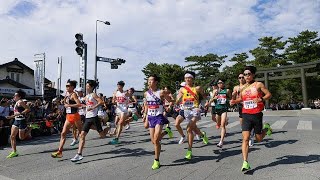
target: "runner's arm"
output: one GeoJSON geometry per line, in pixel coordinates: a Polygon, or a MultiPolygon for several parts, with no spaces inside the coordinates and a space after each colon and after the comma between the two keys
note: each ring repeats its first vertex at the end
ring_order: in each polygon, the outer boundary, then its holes
{"type": "Polygon", "coordinates": [[[102,99],[98,97],[96,93],[93,93],[93,97],[98,103],[94,106],[90,108],[93,109],[94,109],[104,104],[104,101],[100,100],[102,99]]]}
{"type": "Polygon", "coordinates": [[[30,109],[29,106],[27,106],[25,102],[21,101],[20,104],[24,109],[25,107],[24,111],[23,111],[19,114],[26,115],[29,111],[30,113],[30,109]]]}
{"type": "Polygon", "coordinates": [[[260,82],[258,82],[258,84],[257,84],[259,89],[264,93],[264,96],[259,99],[262,101],[264,101],[270,99],[272,95],[271,95],[270,91],[266,88],[264,84],[260,82]]]}

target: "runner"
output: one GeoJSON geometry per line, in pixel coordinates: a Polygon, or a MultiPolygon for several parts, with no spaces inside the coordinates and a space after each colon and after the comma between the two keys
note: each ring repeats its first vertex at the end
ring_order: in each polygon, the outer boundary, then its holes
{"type": "Polygon", "coordinates": [[[130,129],[130,122],[133,120],[137,121],[138,119],[138,115],[137,111],[136,106],[138,102],[136,98],[133,94],[135,92],[134,88],[130,88],[128,91],[129,95],[129,103],[128,107],[129,117],[126,121],[127,124],[125,128],[126,130],[130,129]]]}
{"type": "MultiPolygon", "coordinates": [[[[233,90],[232,97],[233,95],[233,99],[236,99],[240,97],[240,93],[246,82],[244,78],[243,72],[238,75],[239,85],[235,86],[233,90]]],[[[243,105],[244,104],[241,103],[237,104],[239,115],[240,125],[242,125],[243,118],[242,117],[242,111],[243,105]]],[[[250,136],[249,145],[250,147],[253,146],[254,142],[254,130],[252,130],[250,136]]]]}
{"type": "Polygon", "coordinates": [[[255,81],[255,77],[256,69],[254,66],[246,66],[243,74],[245,78],[246,83],[241,92],[239,98],[230,102],[231,105],[236,104],[243,102],[242,117],[243,117],[242,128],[242,135],[243,137],[242,146],[243,164],[241,170],[246,171],[250,169],[250,166],[248,162],[248,154],[250,134],[251,130],[254,129],[256,140],[260,143],[266,135],[266,134],[270,136],[272,134],[272,130],[269,124],[267,123],[263,125],[263,114],[262,112],[264,108],[264,101],[271,98],[271,94],[267,88],[265,87],[263,83],[255,81]]]}
{"type": "Polygon", "coordinates": [[[16,148],[16,137],[19,132],[19,137],[22,141],[23,140],[28,137],[29,133],[30,133],[27,129],[27,125],[26,114],[31,111],[30,110],[29,108],[22,99],[25,98],[26,93],[22,90],[18,90],[14,95],[13,100],[16,102],[14,106],[14,115],[5,117],[8,119],[14,119],[14,121],[11,128],[11,137],[10,135],[11,146],[13,151],[7,156],[7,158],[11,158],[16,157],[19,155],[16,148]]]}
{"type": "MultiPolygon", "coordinates": [[[[84,100],[84,96],[83,89],[84,88],[78,87],[75,91],[77,94],[81,104],[81,107],[79,107],[78,112],[81,118],[82,125],[84,123],[85,119],[85,112],[83,108],[85,108],[82,106],[85,106],[84,100]]],[[[73,131],[72,129],[73,139],[70,145],[71,146],[73,146],[79,143],[78,138],[80,134],[80,130],[76,130],[78,129],[73,125],[73,131]]]]}
{"type": "Polygon", "coordinates": [[[72,162],[76,162],[82,160],[83,158],[82,153],[85,143],[85,138],[88,133],[90,129],[96,129],[102,139],[103,138],[105,137],[109,129],[107,128],[103,130],[101,124],[101,123],[98,117],[98,107],[102,105],[104,102],[93,91],[97,86],[98,84],[93,80],[88,80],[86,86],[86,90],[87,94],[85,98],[84,98],[86,105],[86,117],[84,125],[80,135],[80,142],[78,150],[78,152],[75,156],[75,157],[71,159],[72,162]]]}
{"type": "MultiPolygon", "coordinates": [[[[211,108],[211,117],[212,121],[217,123],[216,118],[216,114],[215,103],[214,101],[210,102],[210,99],[207,103],[207,106],[209,106],[210,104],[211,108]]],[[[214,92],[218,89],[217,83],[215,80],[211,83],[212,89],[212,91],[210,93],[210,98],[211,100],[214,96],[214,92]]],[[[220,128],[220,124],[216,124],[216,128],[218,129],[220,128]]]]}
{"type": "Polygon", "coordinates": [[[208,139],[206,135],[206,132],[201,132],[197,126],[196,124],[201,118],[199,106],[200,102],[200,98],[199,96],[200,94],[203,98],[205,96],[204,93],[203,89],[199,86],[195,87],[193,83],[195,77],[195,73],[190,71],[187,71],[184,76],[184,79],[186,83],[185,87],[181,87],[178,93],[177,97],[176,104],[180,104],[180,100],[182,105],[182,109],[184,110],[184,114],[185,118],[188,122],[187,128],[188,138],[188,149],[185,158],[189,160],[192,158],[192,148],[194,136],[194,132],[200,136],[203,140],[204,144],[208,144],[208,139]]]}
{"type": "Polygon", "coordinates": [[[75,87],[76,89],[77,82],[72,80],[68,80],[66,86],[66,94],[64,99],[63,100],[64,105],[66,109],[66,119],[61,135],[61,137],[58,151],[51,154],[52,158],[60,158],[63,156],[62,153],[63,147],[65,143],[66,139],[67,132],[69,131],[72,125],[76,125],[77,129],[82,130],[82,127],[81,118],[78,112],[78,109],[81,105],[80,101],[77,95],[74,91],[75,87]]]}
{"type": "MultiPolygon", "coordinates": [[[[180,135],[181,136],[179,141],[178,144],[183,144],[185,142],[186,138],[186,136],[185,136],[183,131],[181,125],[180,125],[184,120],[185,119],[184,112],[183,108],[180,107],[182,107],[181,103],[176,103],[176,106],[175,111],[177,115],[176,114],[175,122],[175,126],[177,130],[180,135]]],[[[186,86],[186,83],[184,82],[182,82],[179,89],[182,89],[180,88],[186,86]]]]}
{"type": "Polygon", "coordinates": [[[117,105],[116,114],[116,118],[115,123],[117,126],[116,132],[116,136],[111,142],[110,140],[110,144],[118,144],[119,142],[119,138],[122,131],[124,124],[125,126],[125,121],[128,117],[128,110],[129,96],[130,96],[128,92],[123,90],[123,88],[125,84],[123,81],[119,81],[117,84],[117,90],[113,95],[113,103],[116,103],[117,105]]]}
{"type": "Polygon", "coordinates": [[[226,133],[226,126],[228,123],[227,114],[228,110],[229,100],[231,98],[231,94],[230,90],[225,88],[224,81],[225,80],[220,79],[217,80],[218,88],[215,92],[214,90],[214,96],[212,100],[215,102],[215,107],[217,115],[217,124],[220,124],[221,130],[221,137],[219,143],[216,145],[221,148],[222,148],[224,140],[226,133]]]}
{"type": "Polygon", "coordinates": [[[158,169],[160,168],[160,164],[159,159],[160,155],[161,147],[160,141],[164,135],[169,133],[170,132],[172,133],[170,129],[166,127],[164,132],[162,132],[163,126],[163,125],[168,123],[168,120],[163,116],[164,108],[164,103],[163,103],[165,99],[170,102],[174,101],[169,95],[162,90],[159,90],[157,86],[159,82],[159,77],[156,75],[152,75],[148,77],[148,82],[149,90],[143,94],[146,99],[146,101],[144,111],[144,118],[143,122],[148,121],[149,132],[150,134],[151,140],[154,145],[155,155],[154,164],[153,162],[152,168],[153,170],[158,169]]]}

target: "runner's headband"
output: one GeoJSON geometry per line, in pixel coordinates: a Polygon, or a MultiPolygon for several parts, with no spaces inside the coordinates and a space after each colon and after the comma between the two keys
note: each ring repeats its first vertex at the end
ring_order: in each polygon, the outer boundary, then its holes
{"type": "Polygon", "coordinates": [[[188,73],[187,73],[183,76],[186,78],[191,77],[189,78],[194,78],[194,76],[192,74],[188,73]]]}

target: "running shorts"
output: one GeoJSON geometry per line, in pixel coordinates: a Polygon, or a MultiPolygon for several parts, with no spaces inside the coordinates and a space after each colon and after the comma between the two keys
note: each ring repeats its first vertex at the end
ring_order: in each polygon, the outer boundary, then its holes
{"type": "Polygon", "coordinates": [[[256,134],[260,134],[262,133],[263,123],[263,114],[261,111],[260,113],[254,114],[245,114],[247,113],[242,114],[243,119],[242,124],[242,131],[250,131],[250,133],[253,128],[255,133],[256,134]]]}
{"type": "Polygon", "coordinates": [[[86,118],[83,128],[82,132],[83,130],[84,132],[88,133],[92,125],[94,125],[99,133],[103,131],[100,120],[99,120],[98,116],[94,116],[96,117],[86,118]]]}

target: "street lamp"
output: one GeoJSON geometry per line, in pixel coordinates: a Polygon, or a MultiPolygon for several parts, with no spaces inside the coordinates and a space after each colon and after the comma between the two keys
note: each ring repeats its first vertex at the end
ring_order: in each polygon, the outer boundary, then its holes
{"type": "Polygon", "coordinates": [[[110,25],[110,22],[106,21],[96,20],[95,29],[96,27],[95,32],[95,59],[94,57],[95,63],[95,71],[94,80],[97,81],[97,23],[100,22],[105,24],[106,25],[110,25]]]}

